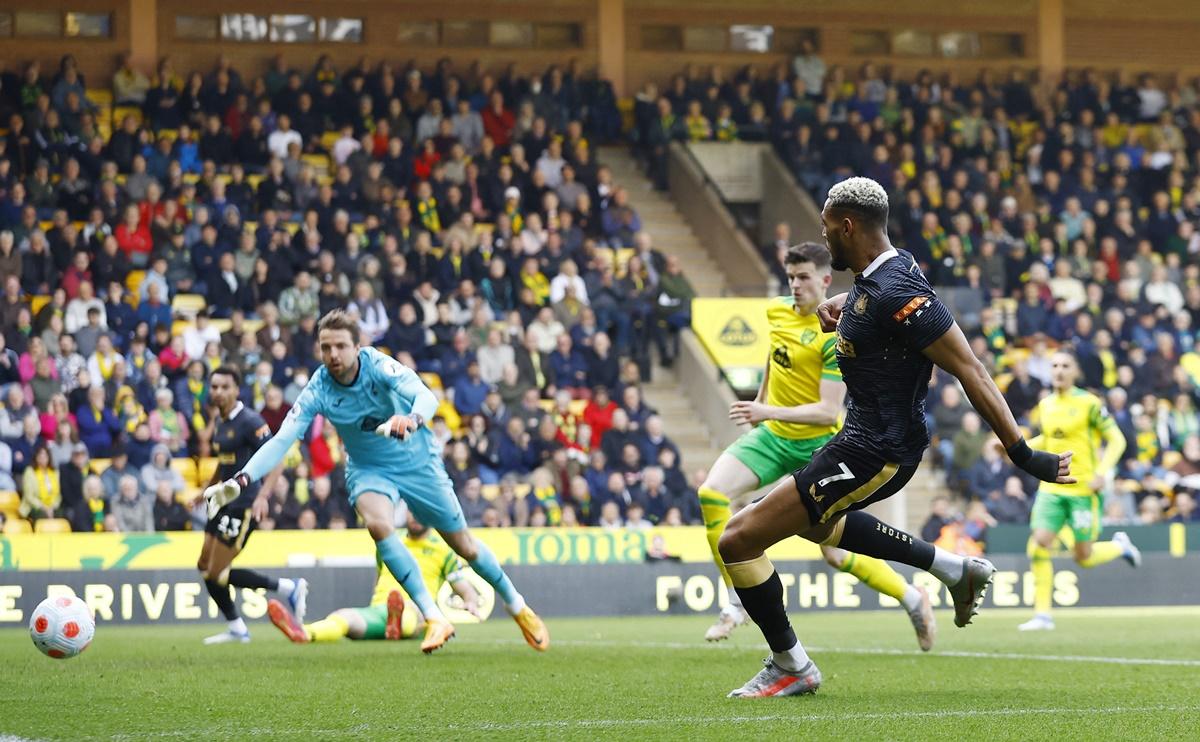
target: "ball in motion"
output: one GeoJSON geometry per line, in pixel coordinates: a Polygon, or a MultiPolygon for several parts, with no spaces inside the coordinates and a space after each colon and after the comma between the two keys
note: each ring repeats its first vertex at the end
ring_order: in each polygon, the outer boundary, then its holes
{"type": "Polygon", "coordinates": [[[73,595],[48,598],[40,603],[32,613],[29,626],[33,643],[43,654],[56,659],[67,659],[82,653],[91,644],[95,630],[95,623],[91,609],[78,597],[73,595]]]}

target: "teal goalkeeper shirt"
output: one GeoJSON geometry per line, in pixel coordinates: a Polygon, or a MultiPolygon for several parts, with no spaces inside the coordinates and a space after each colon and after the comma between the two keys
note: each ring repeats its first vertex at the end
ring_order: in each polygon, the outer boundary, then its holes
{"type": "Polygon", "coordinates": [[[335,426],[347,452],[348,464],[357,467],[393,470],[409,468],[437,455],[432,432],[427,426],[423,426],[405,441],[377,435],[374,429],[394,415],[418,414],[426,420],[431,420],[438,406],[438,400],[413,370],[373,348],[362,348],[359,352],[359,374],[352,384],[344,385],[335,380],[324,366],[318,369],[299,396],[276,434],[260,448],[247,464],[244,471],[251,481],[258,481],[276,466],[293,443],[305,434],[317,413],[335,426]]]}

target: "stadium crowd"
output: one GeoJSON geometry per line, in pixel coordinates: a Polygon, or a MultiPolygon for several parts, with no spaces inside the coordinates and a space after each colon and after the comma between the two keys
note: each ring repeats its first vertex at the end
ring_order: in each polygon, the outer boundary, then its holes
{"type": "MultiPolygon", "coordinates": [[[[1004,75],[985,69],[972,79],[927,70],[902,80],[868,62],[854,70],[828,65],[808,47],[788,66],[778,64],[765,74],[750,66],[729,79],[718,66],[705,72],[691,64],[660,91],[650,83],[638,95],[636,146],[652,175],[665,185],[665,147],[671,141],[768,141],[818,204],[831,184],[851,175],[871,176],[890,191],[892,241],[912,253],[966,328],[979,358],[992,370],[1022,424],[1049,385],[1050,352],[1069,347],[1080,358],[1082,385],[1102,395],[1128,443],[1103,515],[1108,525],[1197,521],[1195,498],[1200,489],[1200,421],[1197,417],[1200,358],[1196,343],[1200,309],[1200,79],[1163,81],[1154,75],[1105,74],[1090,69],[1067,72],[1058,83],[1045,85],[1016,68],[1004,75]]],[[[929,421],[938,461],[961,502],[938,501],[931,522],[955,525],[946,535],[983,541],[990,523],[1026,523],[1036,483],[1021,480],[952,380],[939,372],[929,393],[929,421]]],[[[785,282],[781,257],[793,239],[784,223],[763,255],[785,282]]]]}
{"type": "MultiPolygon", "coordinates": [[[[150,77],[123,59],[108,88],[89,87],[69,54],[52,76],[30,62],[20,75],[0,71],[0,450],[0,512],[11,530],[67,523],[75,530],[168,530],[202,526],[204,514],[191,500],[212,474],[207,372],[227,363],[243,371],[243,404],[257,408],[275,431],[320,361],[313,329],[320,313],[342,306],[358,316],[363,344],[375,344],[420,372],[442,402],[432,423],[470,525],[669,525],[700,522],[693,489],[658,415],[640,396],[656,349],[661,363],[673,363],[679,328],[688,325],[693,292],[676,259],[656,249],[626,191],[596,159],[596,144],[619,135],[619,117],[609,84],[581,77],[573,63],[530,77],[457,69],[445,58],[431,71],[382,65],[339,70],[324,56],[309,70],[289,70],[279,57],[261,75],[233,69],[222,56],[211,70],[178,76],[167,58],[150,77]]],[[[273,494],[267,528],[338,528],[356,523],[345,494],[343,453],[334,428],[317,418],[273,494]]]]}

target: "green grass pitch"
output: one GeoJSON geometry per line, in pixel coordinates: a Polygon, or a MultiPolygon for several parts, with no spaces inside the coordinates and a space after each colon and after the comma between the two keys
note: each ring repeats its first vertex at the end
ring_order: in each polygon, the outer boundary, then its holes
{"type": "Polygon", "coordinates": [[[755,738],[950,740],[1196,739],[1200,724],[1200,609],[1061,610],[1056,633],[1020,634],[1015,630],[1025,613],[989,610],[967,629],[954,629],[948,612],[941,610],[939,643],[928,656],[919,652],[902,611],[792,614],[795,626],[824,673],[825,681],[817,696],[733,701],[724,695],[756,672],[765,651],[755,627],[742,627],[726,645],[706,645],[701,637],[709,619],[695,617],[552,620],[553,648],[544,655],[526,648],[512,622],[496,616],[486,624],[460,627],[459,637],[434,657],[422,656],[415,641],[291,646],[267,623],[255,622],[250,645],[202,647],[199,640],[219,626],[99,627],[93,646],[78,659],[56,662],[37,653],[24,630],[0,630],[0,681],[5,697],[0,714],[0,739],[84,740],[566,739],[726,740],[755,738]]]}

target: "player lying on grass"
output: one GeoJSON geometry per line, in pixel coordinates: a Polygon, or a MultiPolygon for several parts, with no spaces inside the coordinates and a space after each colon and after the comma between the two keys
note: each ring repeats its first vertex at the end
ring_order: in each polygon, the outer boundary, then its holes
{"type": "MultiPolygon", "coordinates": [[[[245,488],[235,497],[216,509],[214,500],[209,499],[208,521],[197,567],[214,602],[228,623],[227,631],[204,639],[205,644],[250,641],[249,632],[230,594],[230,587],[260,588],[275,592],[285,598],[294,613],[302,618],[305,614],[307,583],[305,579],[274,578],[252,570],[231,568],[232,563],[244,547],[258,520],[251,513],[259,491],[255,484],[245,488]]],[[[218,461],[212,485],[235,475],[270,437],[269,426],[255,410],[246,408],[238,399],[241,386],[241,374],[234,368],[222,366],[210,373],[209,398],[217,410],[212,441],[213,452],[218,461]]],[[[280,467],[267,476],[269,486],[279,474],[280,467]]],[[[262,492],[271,491],[268,485],[262,492]]]]}
{"type": "MultiPolygon", "coordinates": [[[[718,541],[732,515],[731,504],[744,506],[753,492],[808,464],[815,452],[830,441],[837,429],[846,388],[835,355],[836,335],[822,330],[816,312],[831,282],[830,252],[825,246],[810,242],[791,247],[784,260],[791,295],[773,300],[767,310],[770,333],[770,351],[758,395],[754,401],[733,403],[729,416],[736,422],[756,427],[738,438],[715,462],[698,492],[709,544],[731,600],[704,636],[709,641],[723,640],[747,618],[719,555],[718,541]]],[[[899,601],[912,621],[921,650],[929,651],[936,635],[936,624],[927,592],[909,584],[887,562],[821,544],[821,553],[829,565],[853,575],[870,587],[899,601]]]]}
{"type": "Polygon", "coordinates": [[[888,197],[882,186],[868,178],[852,178],[831,187],[821,218],[834,269],[855,272],[852,289],[819,305],[823,330],[837,332],[836,355],[848,392],[845,426],[808,464],[773,489],[766,497],[732,517],[718,547],[744,608],[763,633],[773,653],[761,671],[730,695],[736,697],[781,696],[815,692],[822,676],[796,637],[785,611],[783,585],[765,550],[779,541],[798,534],[812,541],[926,570],[948,586],[955,607],[955,625],[968,625],[996,569],[987,560],[954,555],[880,521],[860,509],[893,495],[913,476],[929,442],[923,407],[934,363],[957,378],[974,406],[1001,440],[1014,464],[1043,481],[1074,482],[1069,476],[1071,452],[1058,455],[1030,449],[997,386],[974,354],[947,308],[940,302],[913,257],[892,247],[887,235],[888,197]]]}
{"type": "Polygon", "coordinates": [[[1059,531],[1069,524],[1074,536],[1074,559],[1081,567],[1091,568],[1122,557],[1136,568],[1141,562],[1140,552],[1125,532],[1116,532],[1111,541],[1097,542],[1101,527],[1101,494],[1126,448],[1125,438],[1099,398],[1075,385],[1079,375],[1078,361],[1070,352],[1058,351],[1051,358],[1051,394],[1043,398],[1033,411],[1033,422],[1042,432],[1030,440],[1030,445],[1043,446],[1051,452],[1074,450],[1082,452],[1074,460],[1074,473],[1079,481],[1073,484],[1043,483],[1039,488],[1031,514],[1031,534],[1029,552],[1035,588],[1035,617],[1019,626],[1022,631],[1055,629],[1051,614],[1053,583],[1053,569],[1050,550],[1059,531]]]}
{"type": "MultiPolygon", "coordinates": [[[[372,598],[368,607],[338,609],[325,618],[305,625],[279,600],[268,601],[268,615],[276,627],[293,642],[302,643],[336,641],[344,637],[357,640],[408,639],[422,631],[425,625],[424,617],[415,606],[406,607],[403,589],[383,564],[377,562],[377,579],[372,598]]],[[[404,544],[417,561],[424,583],[435,597],[446,582],[463,601],[463,609],[478,617],[479,596],[466,577],[466,566],[446,543],[410,515],[408,519],[404,544]]]]}
{"type": "MultiPolygon", "coordinates": [[[[418,520],[439,532],[454,551],[468,562],[475,573],[493,586],[530,646],[542,652],[549,647],[549,635],[542,621],[525,602],[489,548],[472,537],[427,423],[439,404],[434,394],[424,385],[414,371],[374,349],[359,347],[359,322],[338,308],[327,313],[318,323],[318,344],[323,363],[302,391],[279,430],[234,477],[209,489],[208,496],[221,504],[236,497],[242,488],[260,479],[283,458],[289,447],[308,430],[317,413],[335,426],[347,453],[346,479],[350,503],[357,510],[376,545],[379,560],[388,567],[427,620],[421,650],[428,653],[440,648],[454,635],[454,628],[438,608],[422,581],[417,563],[394,532],[394,507],[402,497],[418,520]]],[[[267,500],[262,496],[254,503],[254,515],[266,514],[267,500]]]]}

